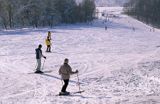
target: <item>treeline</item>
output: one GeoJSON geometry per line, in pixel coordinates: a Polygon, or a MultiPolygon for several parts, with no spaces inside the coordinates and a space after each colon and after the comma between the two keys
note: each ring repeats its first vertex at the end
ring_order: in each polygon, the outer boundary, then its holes
{"type": "Polygon", "coordinates": [[[94,0],[84,0],[80,3],[77,4],[75,0],[0,0],[0,26],[6,28],[21,27],[34,26],[32,27],[45,26],[53,26],[60,23],[68,23],[87,22],[91,21],[94,19],[95,9],[95,5],[94,0]]]}
{"type": "Polygon", "coordinates": [[[125,13],[134,17],[141,21],[146,22],[148,24],[149,24],[160,27],[160,0],[131,0],[126,4],[125,5],[125,10],[124,8],[125,13]]]}

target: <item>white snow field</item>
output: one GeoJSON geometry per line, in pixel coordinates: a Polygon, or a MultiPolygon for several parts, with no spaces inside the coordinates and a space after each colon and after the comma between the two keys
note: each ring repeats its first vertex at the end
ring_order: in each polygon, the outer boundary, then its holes
{"type": "MultiPolygon", "coordinates": [[[[58,26],[52,29],[46,28],[33,29],[29,28],[9,30],[1,30],[0,33],[0,104],[160,104],[160,32],[157,28],[153,33],[152,27],[146,25],[134,19],[123,14],[121,14],[122,8],[105,8],[107,11],[116,15],[114,18],[110,18],[106,25],[102,17],[98,20],[96,20],[91,24],[84,24],[66,25],[58,26]],[[72,94],[72,96],[56,96],[61,89],[62,85],[61,79],[58,73],[59,68],[65,58],[69,58],[71,67],[75,70],[79,70],[79,75],[81,86],[81,90],[85,90],[85,92],[78,94],[72,94]],[[28,74],[35,71],[36,63],[35,50],[40,42],[43,46],[43,53],[47,58],[44,66],[43,71],[52,71],[51,73],[39,74],[28,74]],[[46,47],[44,43],[48,31],[52,31],[52,53],[46,53],[45,51],[46,47]],[[103,29],[105,25],[109,26],[107,30],[103,29]]],[[[79,90],[77,84],[77,76],[73,75],[66,91],[75,92],[79,90]]],[[[105,9],[103,7],[100,11],[105,9]]]]}

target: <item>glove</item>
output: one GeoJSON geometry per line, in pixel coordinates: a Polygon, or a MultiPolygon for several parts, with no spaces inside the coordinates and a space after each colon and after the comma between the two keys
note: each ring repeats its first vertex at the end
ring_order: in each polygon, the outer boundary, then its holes
{"type": "Polygon", "coordinates": [[[75,73],[78,73],[78,70],[76,70],[75,73]]]}
{"type": "Polygon", "coordinates": [[[44,58],[46,59],[45,55],[44,58]]]}

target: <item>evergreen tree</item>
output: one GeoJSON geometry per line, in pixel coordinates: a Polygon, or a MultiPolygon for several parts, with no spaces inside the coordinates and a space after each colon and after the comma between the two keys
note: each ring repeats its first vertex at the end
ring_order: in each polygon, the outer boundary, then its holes
{"type": "Polygon", "coordinates": [[[8,17],[7,13],[5,9],[5,4],[3,0],[0,0],[0,22],[7,30],[8,21],[8,17]]]}
{"type": "Polygon", "coordinates": [[[23,27],[28,26],[32,26],[36,27],[41,26],[51,26],[51,27],[59,23],[71,23],[82,22],[86,22],[90,21],[94,19],[94,15],[95,5],[93,0],[83,0],[83,2],[77,5],[75,1],[76,0],[0,0],[0,25],[6,28],[10,27],[11,28],[15,26],[23,27]]]}
{"type": "Polygon", "coordinates": [[[1,16],[0,14],[1,21],[2,21],[4,26],[5,26],[6,29],[9,24],[10,29],[13,25],[13,20],[15,8],[14,9],[16,2],[12,0],[0,0],[0,12],[1,16]]]}
{"type": "Polygon", "coordinates": [[[130,15],[138,19],[139,20],[146,22],[148,24],[152,24],[156,26],[159,26],[160,24],[160,11],[159,13],[160,9],[160,0],[147,0],[147,3],[146,0],[130,0],[129,3],[126,4],[125,7],[124,11],[129,15],[130,15]]]}
{"type": "Polygon", "coordinates": [[[95,9],[95,4],[93,0],[83,0],[82,3],[81,7],[83,14],[82,12],[83,17],[83,19],[86,23],[88,21],[92,21],[94,19],[95,9]]]}
{"type": "Polygon", "coordinates": [[[60,22],[60,18],[61,18],[59,13],[58,12],[54,7],[55,4],[54,3],[52,0],[48,0],[44,1],[45,3],[45,11],[44,9],[43,15],[41,19],[42,23],[43,26],[47,26],[45,25],[52,27],[54,25],[59,23],[60,22]]]}

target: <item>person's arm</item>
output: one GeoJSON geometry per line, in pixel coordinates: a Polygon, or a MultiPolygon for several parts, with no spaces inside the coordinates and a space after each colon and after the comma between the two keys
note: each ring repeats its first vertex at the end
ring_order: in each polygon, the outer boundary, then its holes
{"type": "Polygon", "coordinates": [[[42,57],[46,59],[46,56],[43,55],[42,50],[41,53],[42,57]]]}
{"type": "Polygon", "coordinates": [[[45,58],[46,60],[46,56],[42,55],[44,59],[45,58]]]}
{"type": "Polygon", "coordinates": [[[70,74],[74,74],[78,73],[78,70],[74,71],[72,71],[72,69],[69,65],[69,72],[70,74]]]}

